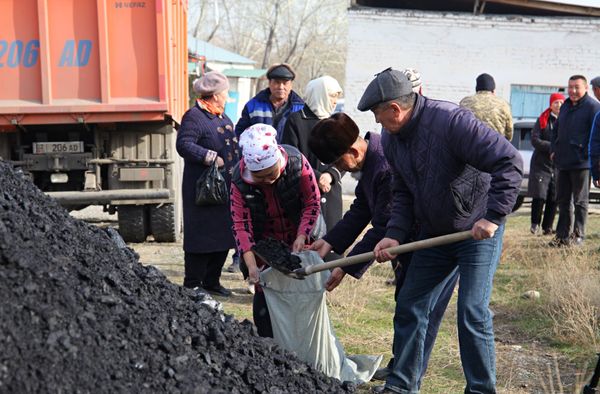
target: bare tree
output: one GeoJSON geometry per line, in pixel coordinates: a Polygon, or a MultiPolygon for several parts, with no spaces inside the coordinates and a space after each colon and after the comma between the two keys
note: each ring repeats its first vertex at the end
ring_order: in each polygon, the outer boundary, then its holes
{"type": "Polygon", "coordinates": [[[196,0],[190,2],[190,13],[199,23],[191,27],[194,32],[198,31],[197,37],[208,41],[210,39],[215,44],[255,60],[260,68],[267,68],[271,63],[286,62],[296,68],[298,76],[296,86],[302,88],[311,79],[328,73],[343,83],[345,67],[347,17],[346,12],[350,0],[196,0]],[[211,5],[214,9],[216,3],[218,11],[208,12],[211,5]]]}

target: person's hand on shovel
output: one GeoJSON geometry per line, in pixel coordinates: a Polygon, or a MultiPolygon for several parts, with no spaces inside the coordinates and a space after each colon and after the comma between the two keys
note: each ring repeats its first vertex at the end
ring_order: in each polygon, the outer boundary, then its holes
{"type": "Polygon", "coordinates": [[[373,251],[378,262],[383,262],[391,260],[397,256],[393,255],[385,251],[385,249],[392,247],[398,246],[400,244],[397,240],[390,238],[384,238],[378,242],[373,251]]]}
{"type": "Polygon", "coordinates": [[[332,270],[332,271],[330,276],[327,281],[325,285],[326,290],[330,292],[334,290],[342,281],[346,274],[343,270],[342,268],[337,267],[332,270]]]}
{"type": "Polygon", "coordinates": [[[474,240],[481,240],[490,238],[494,235],[496,230],[497,230],[499,226],[485,219],[479,219],[473,226],[471,232],[474,240]]]}
{"type": "MultiPolygon", "coordinates": [[[[346,274],[341,268],[337,267],[332,270],[331,274],[326,283],[325,287],[327,291],[331,291],[335,289],[341,282],[346,274]]],[[[332,245],[322,239],[318,239],[308,248],[317,252],[321,258],[323,258],[332,251],[332,245]]]]}

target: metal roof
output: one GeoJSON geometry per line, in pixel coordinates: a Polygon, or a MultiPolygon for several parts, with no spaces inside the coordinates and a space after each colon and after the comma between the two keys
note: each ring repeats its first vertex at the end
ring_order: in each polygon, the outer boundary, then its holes
{"type": "Polygon", "coordinates": [[[594,0],[352,0],[352,6],[359,6],[398,9],[409,9],[433,11],[462,12],[470,12],[478,14],[506,14],[552,16],[600,16],[600,0],[594,0]]]}
{"type": "Polygon", "coordinates": [[[267,71],[266,69],[248,69],[230,68],[222,71],[223,74],[228,77],[249,78],[259,78],[265,75],[267,71]]]}
{"type": "Polygon", "coordinates": [[[205,41],[195,38],[191,35],[188,35],[188,51],[192,56],[199,57],[204,56],[207,62],[216,62],[236,64],[254,64],[257,62],[243,56],[216,46],[205,41]]]}

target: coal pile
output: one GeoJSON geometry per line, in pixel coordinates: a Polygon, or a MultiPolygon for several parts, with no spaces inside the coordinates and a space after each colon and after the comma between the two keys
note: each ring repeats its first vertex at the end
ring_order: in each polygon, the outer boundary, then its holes
{"type": "Polygon", "coordinates": [[[292,272],[296,269],[301,268],[301,260],[297,255],[292,255],[289,249],[289,246],[282,241],[271,238],[267,238],[257,242],[252,249],[261,259],[270,266],[286,274],[292,272]]]}
{"type": "Polygon", "coordinates": [[[270,339],[258,338],[250,321],[239,322],[202,303],[196,293],[171,283],[154,267],[141,265],[132,249],[120,247],[109,232],[76,220],[10,166],[0,160],[0,393],[301,393],[332,393],[353,391],[353,387],[323,375],[280,348],[270,339]]]}

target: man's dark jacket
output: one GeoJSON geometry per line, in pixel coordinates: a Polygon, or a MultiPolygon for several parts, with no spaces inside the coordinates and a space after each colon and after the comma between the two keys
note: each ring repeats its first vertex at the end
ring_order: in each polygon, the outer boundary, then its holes
{"type": "MultiPolygon", "coordinates": [[[[369,142],[367,151],[360,178],[355,189],[355,198],[350,208],[343,217],[323,238],[327,242],[332,245],[333,249],[336,253],[341,254],[348,248],[361,233],[370,221],[372,226],[347,256],[350,256],[372,251],[377,243],[385,236],[387,223],[390,217],[392,172],[389,165],[385,159],[381,142],[381,136],[374,133],[368,133],[365,137],[369,142]]],[[[361,277],[371,263],[350,265],[342,268],[345,272],[357,278],[361,277]]]]}
{"type": "Polygon", "coordinates": [[[523,165],[521,156],[508,140],[475,117],[470,111],[450,102],[434,100],[418,95],[409,122],[396,134],[391,134],[386,130],[382,130],[382,143],[387,160],[393,169],[392,211],[386,235],[403,243],[416,221],[420,229],[420,238],[435,236],[471,229],[476,221],[483,218],[499,225],[505,222],[505,216],[511,213],[518,195],[523,172],[523,165]]]}
{"type": "Polygon", "coordinates": [[[304,102],[300,96],[292,90],[285,105],[285,107],[276,124],[273,123],[274,113],[274,108],[270,100],[271,93],[268,87],[259,93],[247,102],[243,109],[242,114],[235,127],[235,134],[239,137],[243,131],[254,124],[261,123],[273,126],[277,131],[277,142],[281,142],[284,127],[288,117],[292,113],[300,110],[304,107],[304,102]]]}
{"type": "Polygon", "coordinates": [[[561,107],[558,119],[557,131],[552,138],[552,151],[554,154],[554,163],[559,170],[590,169],[589,150],[589,145],[590,135],[595,116],[600,110],[600,104],[586,93],[578,102],[575,106],[568,97],[561,107]]]}

